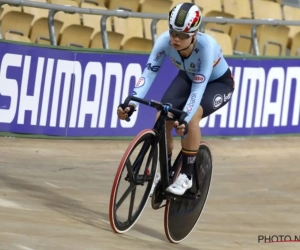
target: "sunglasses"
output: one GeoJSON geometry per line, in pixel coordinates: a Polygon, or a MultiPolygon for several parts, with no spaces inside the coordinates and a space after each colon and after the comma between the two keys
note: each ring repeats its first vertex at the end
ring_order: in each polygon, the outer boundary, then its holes
{"type": "Polygon", "coordinates": [[[176,38],[177,35],[179,38],[180,39],[187,39],[191,36],[195,34],[193,33],[187,33],[178,31],[171,29],[169,31],[170,35],[174,38],[176,38]]]}

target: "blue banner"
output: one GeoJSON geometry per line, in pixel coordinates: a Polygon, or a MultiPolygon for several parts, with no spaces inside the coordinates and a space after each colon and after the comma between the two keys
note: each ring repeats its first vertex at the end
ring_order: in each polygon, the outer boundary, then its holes
{"type": "MultiPolygon", "coordinates": [[[[155,110],[147,106],[140,105],[138,110],[133,116],[130,122],[117,120],[116,107],[130,94],[148,60],[148,55],[119,54],[73,51],[54,48],[48,48],[6,43],[0,43],[0,60],[1,64],[0,73],[0,132],[10,132],[64,136],[133,136],[143,129],[152,127],[155,119],[155,110]]],[[[212,136],[258,135],[296,133],[300,132],[299,120],[300,112],[300,67],[299,60],[293,59],[239,59],[227,58],[228,62],[232,70],[235,81],[235,91],[229,104],[225,106],[207,118],[203,119],[200,123],[203,135],[212,136]]],[[[173,66],[170,60],[166,59],[146,98],[160,100],[164,92],[177,73],[177,68],[173,66]]]]}

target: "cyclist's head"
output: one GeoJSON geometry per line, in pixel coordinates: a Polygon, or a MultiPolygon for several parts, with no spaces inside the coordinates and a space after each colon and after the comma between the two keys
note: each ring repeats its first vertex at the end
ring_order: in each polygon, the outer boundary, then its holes
{"type": "Polygon", "coordinates": [[[170,30],[174,30],[179,32],[190,33],[194,33],[198,31],[201,23],[201,19],[202,17],[200,8],[196,5],[192,3],[182,3],[177,5],[170,11],[169,16],[169,28],[170,30]]]}
{"type": "Polygon", "coordinates": [[[201,12],[198,6],[191,3],[183,3],[177,5],[170,11],[169,16],[169,22],[170,42],[174,49],[178,51],[183,51],[188,49],[193,43],[198,30],[201,23],[201,12]]]}

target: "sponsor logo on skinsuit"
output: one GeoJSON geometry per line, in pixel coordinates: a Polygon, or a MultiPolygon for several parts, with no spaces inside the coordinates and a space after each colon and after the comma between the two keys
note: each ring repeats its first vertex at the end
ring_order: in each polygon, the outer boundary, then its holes
{"type": "Polygon", "coordinates": [[[158,62],[163,55],[165,55],[165,51],[164,50],[158,53],[157,54],[155,59],[153,60],[157,62],[158,62]]]}
{"type": "Polygon", "coordinates": [[[213,100],[213,105],[214,109],[215,109],[221,106],[223,102],[223,98],[222,95],[219,94],[215,96],[213,100]]]}
{"type": "Polygon", "coordinates": [[[147,69],[152,71],[153,72],[158,72],[158,71],[160,68],[160,66],[156,65],[152,66],[151,62],[150,64],[149,62],[146,66],[147,69]]]}
{"type": "Polygon", "coordinates": [[[194,82],[199,83],[203,83],[205,80],[205,76],[200,74],[201,75],[195,75],[194,78],[194,82]]]}
{"type": "Polygon", "coordinates": [[[195,104],[197,93],[192,93],[189,103],[187,104],[186,111],[189,115],[192,110],[195,104]]]}
{"type": "Polygon", "coordinates": [[[139,87],[143,86],[145,82],[145,78],[143,77],[141,77],[141,79],[140,77],[138,81],[135,85],[135,87],[139,87]]]}
{"type": "Polygon", "coordinates": [[[231,92],[226,95],[225,93],[224,96],[224,102],[225,102],[229,101],[232,95],[232,92],[231,92]]]}
{"type": "Polygon", "coordinates": [[[196,68],[197,72],[200,72],[201,68],[201,66],[202,62],[200,58],[198,58],[197,66],[197,70],[196,68]]]}
{"type": "Polygon", "coordinates": [[[181,62],[177,61],[176,61],[174,57],[169,58],[171,59],[171,61],[176,67],[181,68],[181,62]]]}

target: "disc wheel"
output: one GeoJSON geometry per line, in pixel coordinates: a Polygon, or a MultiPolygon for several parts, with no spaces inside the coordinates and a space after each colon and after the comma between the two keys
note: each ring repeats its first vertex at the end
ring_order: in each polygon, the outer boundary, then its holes
{"type": "MultiPolygon", "coordinates": [[[[197,190],[195,181],[198,181],[200,189],[200,193],[197,199],[187,199],[183,198],[173,199],[168,199],[166,203],[164,221],[165,232],[166,236],[170,242],[175,243],[179,243],[185,239],[192,231],[196,225],[199,219],[207,198],[211,180],[212,172],[212,156],[209,148],[207,144],[201,142],[197,155],[196,160],[196,164],[198,171],[198,176],[194,175],[193,184],[190,190],[187,191],[195,194],[197,190]]],[[[174,178],[178,178],[177,177],[181,169],[182,164],[181,160],[182,156],[180,152],[174,164],[176,171],[174,178]]]]}

